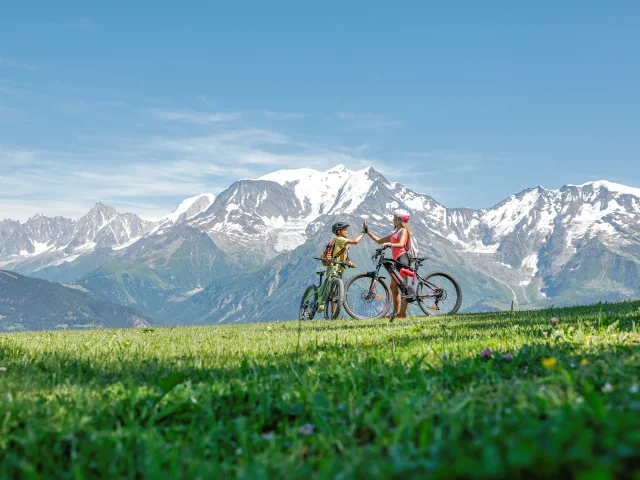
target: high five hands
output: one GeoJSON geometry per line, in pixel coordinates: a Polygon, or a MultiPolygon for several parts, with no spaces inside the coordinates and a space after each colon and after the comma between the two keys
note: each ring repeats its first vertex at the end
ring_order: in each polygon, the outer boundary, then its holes
{"type": "Polygon", "coordinates": [[[362,234],[366,234],[368,233],[368,229],[366,221],[363,224],[362,230],[362,234]]]}

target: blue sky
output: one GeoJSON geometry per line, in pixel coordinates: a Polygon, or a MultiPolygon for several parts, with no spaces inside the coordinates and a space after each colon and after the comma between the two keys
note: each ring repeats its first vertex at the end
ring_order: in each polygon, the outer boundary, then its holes
{"type": "Polygon", "coordinates": [[[0,216],[23,220],[36,213],[81,216],[98,200],[148,217],[168,212],[183,198],[205,192],[218,193],[238,178],[253,178],[276,169],[308,166],[325,170],[341,162],[352,169],[372,165],[386,175],[449,206],[488,207],[524,188],[540,185],[550,188],[604,179],[640,188],[640,4],[634,2],[395,2],[192,2],[188,6],[158,2],[24,2],[5,2],[0,19],[0,216]]]}

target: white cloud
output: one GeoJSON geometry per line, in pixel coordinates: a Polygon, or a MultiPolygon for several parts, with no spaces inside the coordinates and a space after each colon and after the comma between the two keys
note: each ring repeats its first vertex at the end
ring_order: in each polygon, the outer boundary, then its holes
{"type": "Polygon", "coordinates": [[[0,177],[0,218],[11,218],[23,221],[37,213],[64,215],[75,218],[84,214],[95,202],[100,201],[113,206],[135,206],[134,213],[150,218],[168,212],[175,208],[175,198],[186,198],[205,192],[218,193],[238,179],[255,178],[282,168],[309,167],[327,169],[339,163],[359,169],[370,162],[358,155],[365,147],[348,148],[339,146],[316,145],[300,142],[280,132],[262,129],[227,130],[203,136],[183,137],[153,137],[140,140],[132,138],[108,139],[109,147],[78,151],[62,151],[27,149],[0,143],[0,165],[14,166],[0,177]]]}
{"type": "Polygon", "coordinates": [[[213,113],[201,112],[190,110],[174,110],[152,109],[148,112],[156,119],[168,121],[179,121],[203,125],[226,122],[239,119],[243,116],[239,112],[223,113],[213,113]]]}

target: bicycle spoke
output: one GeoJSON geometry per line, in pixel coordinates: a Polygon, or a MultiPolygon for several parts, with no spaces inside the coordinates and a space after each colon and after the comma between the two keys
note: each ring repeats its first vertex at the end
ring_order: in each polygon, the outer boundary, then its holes
{"type": "Polygon", "coordinates": [[[303,296],[300,307],[300,312],[299,316],[300,320],[310,320],[314,317],[317,306],[315,292],[316,288],[317,287],[313,286],[308,287],[303,296]]]}
{"type": "Polygon", "coordinates": [[[420,284],[418,293],[419,299],[424,309],[431,315],[445,315],[457,310],[459,293],[453,281],[440,273],[431,277],[425,282],[420,284]]]}
{"type": "Polygon", "coordinates": [[[363,277],[357,279],[350,284],[347,294],[347,300],[352,311],[358,316],[365,318],[377,317],[386,311],[388,301],[387,297],[387,293],[379,282],[375,283],[372,288],[372,277],[363,277]]]}

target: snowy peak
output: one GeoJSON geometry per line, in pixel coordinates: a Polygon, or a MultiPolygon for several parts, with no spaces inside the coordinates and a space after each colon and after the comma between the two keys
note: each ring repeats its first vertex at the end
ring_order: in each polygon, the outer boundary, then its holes
{"type": "Polygon", "coordinates": [[[253,180],[243,180],[236,182],[217,196],[212,206],[205,212],[189,221],[190,225],[208,233],[222,248],[246,250],[250,249],[269,257],[281,252],[291,250],[304,243],[307,238],[306,231],[308,226],[322,215],[347,215],[354,212],[372,192],[372,186],[378,182],[390,185],[383,176],[370,167],[355,172],[342,165],[338,165],[325,171],[320,171],[309,168],[277,171],[253,180]]]}
{"type": "Polygon", "coordinates": [[[42,258],[45,253],[48,259],[37,260],[41,268],[75,260],[79,256],[91,252],[96,248],[105,247],[117,249],[130,245],[152,230],[158,223],[144,220],[131,213],[120,214],[114,208],[98,202],[87,214],[77,220],[60,217],[49,217],[42,215],[37,215],[29,219],[23,224],[16,222],[0,223],[0,257],[5,257],[4,264],[34,257],[42,258]]]}
{"type": "Polygon", "coordinates": [[[605,190],[614,194],[631,195],[640,198],[640,188],[636,188],[603,180],[590,182],[580,185],[567,185],[561,188],[560,191],[568,189],[574,189],[596,191],[605,190]]]}
{"type": "Polygon", "coordinates": [[[372,185],[377,181],[388,184],[385,178],[371,167],[356,171],[351,170],[342,165],[338,165],[324,172],[307,168],[291,170],[282,170],[260,177],[258,180],[271,181],[292,189],[301,204],[310,206],[309,216],[315,218],[322,214],[338,214],[351,213],[361,204],[372,185]]]}
{"type": "Polygon", "coordinates": [[[270,173],[259,178],[257,180],[273,181],[284,186],[289,183],[295,183],[310,178],[318,180],[329,178],[334,181],[343,181],[354,173],[343,165],[338,165],[324,172],[309,168],[305,168],[285,170],[281,170],[270,173]]]}
{"type": "Polygon", "coordinates": [[[188,220],[205,211],[212,205],[215,199],[215,195],[208,193],[203,194],[192,197],[185,200],[168,215],[165,220],[175,223],[188,220]]]}
{"type": "Polygon", "coordinates": [[[101,202],[97,202],[91,209],[88,213],[87,216],[95,215],[99,215],[112,216],[119,214],[113,207],[106,205],[101,202]]]}

